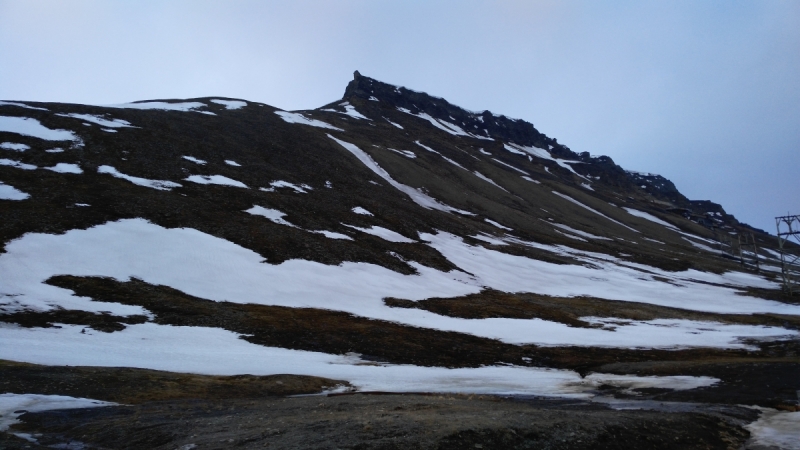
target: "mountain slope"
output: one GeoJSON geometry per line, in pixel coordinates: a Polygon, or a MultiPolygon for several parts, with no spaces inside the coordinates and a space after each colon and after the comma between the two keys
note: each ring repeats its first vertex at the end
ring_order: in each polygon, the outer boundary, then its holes
{"type": "MultiPolygon", "coordinates": [[[[603,385],[620,396],[638,389],[659,400],[717,401],[723,391],[733,404],[747,401],[765,406],[795,405],[797,350],[800,304],[781,293],[774,277],[777,262],[770,236],[740,223],[713,202],[689,200],[662,176],[625,171],[607,157],[576,153],[521,120],[465,110],[433,96],[373,80],[356,72],[342,99],[314,110],[291,112],[246,100],[211,98],[150,101],[111,106],[0,101],[0,311],[1,359],[55,366],[129,367],[211,375],[295,375],[323,377],[361,391],[498,393],[592,398],[603,385]],[[730,390],[727,385],[754,364],[776,366],[768,388],[752,398],[746,385],[730,390]],[[735,235],[754,233],[759,250],[731,248],[735,235]]],[[[742,383],[764,384],[755,372],[742,383]]]]}

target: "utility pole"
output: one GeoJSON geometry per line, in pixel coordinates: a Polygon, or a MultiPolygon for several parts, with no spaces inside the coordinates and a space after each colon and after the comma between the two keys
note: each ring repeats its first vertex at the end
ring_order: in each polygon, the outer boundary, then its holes
{"type": "Polygon", "coordinates": [[[781,261],[783,288],[789,295],[799,291],[800,283],[800,215],[788,215],[786,216],[776,217],[777,234],[781,261]]]}

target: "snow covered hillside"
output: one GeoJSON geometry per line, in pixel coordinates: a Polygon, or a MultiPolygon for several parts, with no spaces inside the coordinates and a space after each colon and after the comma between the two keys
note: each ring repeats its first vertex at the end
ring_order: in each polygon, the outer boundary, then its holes
{"type": "MultiPolygon", "coordinates": [[[[125,367],[207,375],[297,375],[328,378],[360,391],[437,392],[593,397],[601,387],[628,393],[657,392],[662,400],[727,388],[728,379],[753,364],[786,364],[796,373],[800,302],[783,294],[774,276],[777,262],[770,236],[742,224],[712,202],[692,202],[661,176],[625,171],[607,157],[574,152],[521,120],[464,110],[441,99],[355,74],[342,99],[314,110],[289,112],[246,100],[210,98],[152,101],[105,106],[0,101],[0,360],[51,366],[125,367]],[[760,245],[761,272],[730,254],[730,235],[753,232],[760,245]],[[724,359],[728,368],[707,365],[724,359]]],[[[788,403],[794,381],[776,369],[775,389],[761,392],[755,402],[765,407],[788,403]]]]}

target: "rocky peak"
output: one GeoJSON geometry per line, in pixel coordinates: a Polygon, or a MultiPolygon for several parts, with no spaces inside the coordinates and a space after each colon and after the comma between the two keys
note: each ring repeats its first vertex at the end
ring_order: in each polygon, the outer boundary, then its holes
{"type": "Polygon", "coordinates": [[[559,144],[556,139],[550,138],[540,132],[530,123],[523,120],[509,118],[503,115],[495,115],[487,110],[480,112],[470,111],[452,104],[444,99],[420,92],[382,82],[362,75],[355,70],[353,80],[349,83],[344,93],[343,100],[353,100],[354,98],[384,102],[390,106],[415,115],[426,114],[440,121],[453,124],[471,134],[478,136],[526,146],[534,146],[545,149],[549,148],[572,158],[576,158],[575,154],[559,144]]]}

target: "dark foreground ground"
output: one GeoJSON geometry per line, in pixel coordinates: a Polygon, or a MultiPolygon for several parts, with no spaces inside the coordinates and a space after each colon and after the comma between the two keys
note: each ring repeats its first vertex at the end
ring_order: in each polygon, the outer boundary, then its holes
{"type": "Polygon", "coordinates": [[[48,448],[79,449],[215,449],[240,448],[307,449],[546,449],[758,449],[746,444],[750,436],[743,426],[757,419],[759,412],[741,405],[759,404],[786,410],[797,409],[796,391],[800,388],[800,364],[791,361],[769,362],[762,360],[757,363],[643,363],[607,365],[604,371],[647,375],[697,372],[721,378],[720,384],[690,391],[646,390],[630,394],[602,386],[595,401],[537,398],[456,395],[356,393],[319,394],[329,389],[347,390],[347,383],[323,378],[286,375],[218,377],[121,368],[55,367],[0,361],[0,392],[67,395],[117,402],[122,406],[22,414],[7,433],[0,433],[0,449],[48,448]],[[14,435],[24,433],[29,440],[14,435]]]}
{"type": "Polygon", "coordinates": [[[483,396],[421,395],[354,395],[293,397],[289,398],[231,399],[222,401],[184,400],[145,403],[140,405],[27,414],[15,430],[36,435],[39,445],[9,436],[1,443],[7,448],[34,448],[61,444],[61,448],[201,449],[254,448],[290,449],[513,449],[536,448],[567,449],[738,449],[747,441],[748,433],[739,426],[753,420],[758,414],[749,409],[731,406],[708,408],[703,412],[642,411],[638,410],[616,411],[602,405],[579,401],[536,399],[512,399],[483,396]]]}

